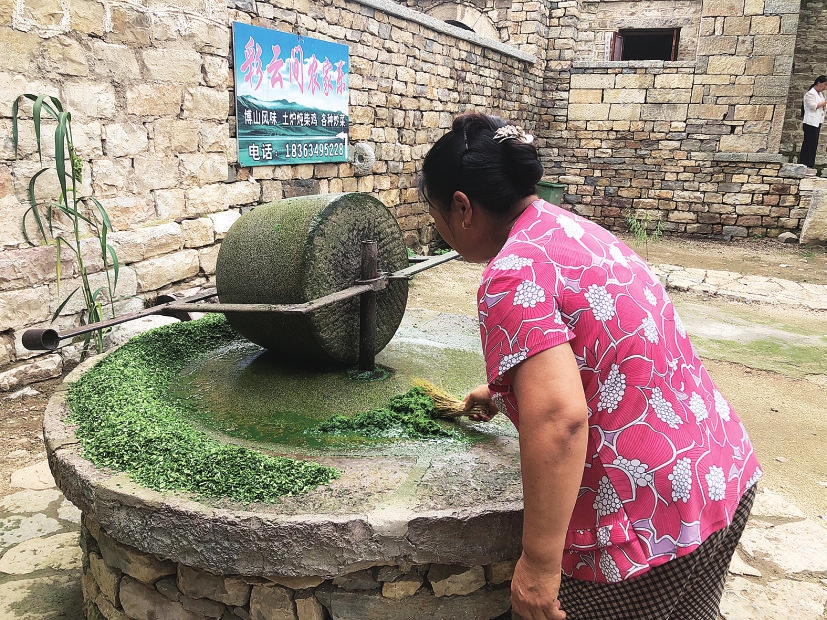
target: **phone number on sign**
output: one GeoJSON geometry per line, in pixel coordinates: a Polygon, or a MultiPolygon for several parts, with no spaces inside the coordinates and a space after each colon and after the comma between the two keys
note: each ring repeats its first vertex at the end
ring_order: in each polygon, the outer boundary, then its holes
{"type": "Polygon", "coordinates": [[[289,143],[285,144],[285,157],[290,158],[310,158],[325,157],[344,156],[345,152],[345,145],[341,142],[336,143],[289,143]]]}

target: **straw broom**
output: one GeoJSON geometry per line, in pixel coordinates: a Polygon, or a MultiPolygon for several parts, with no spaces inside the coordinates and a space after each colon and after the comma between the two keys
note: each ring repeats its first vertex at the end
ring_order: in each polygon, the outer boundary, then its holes
{"type": "Polygon", "coordinates": [[[465,410],[463,401],[455,397],[441,388],[426,380],[420,379],[414,379],[413,385],[423,390],[426,395],[432,398],[437,416],[439,418],[455,419],[464,416],[468,416],[477,414],[486,415],[490,412],[484,405],[477,404],[469,410],[465,410]]]}

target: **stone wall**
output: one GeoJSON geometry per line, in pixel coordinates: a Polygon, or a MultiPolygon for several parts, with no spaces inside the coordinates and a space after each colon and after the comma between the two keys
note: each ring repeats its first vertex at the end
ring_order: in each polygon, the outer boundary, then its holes
{"type": "Polygon", "coordinates": [[[442,0],[408,0],[402,4],[443,21],[453,20],[461,23],[469,29],[479,35],[499,41],[508,42],[511,35],[513,26],[512,11],[514,7],[512,0],[486,0],[472,5],[460,3],[447,3],[442,0]]]}
{"type": "MultiPolygon", "coordinates": [[[[627,216],[657,220],[663,232],[721,237],[777,236],[783,232],[798,230],[808,214],[806,200],[812,194],[814,179],[804,178],[804,166],[783,163],[780,156],[697,152],[665,165],[640,163],[639,157],[597,156],[587,165],[568,165],[566,174],[559,177],[559,181],[569,185],[563,201],[574,211],[613,229],[627,229],[627,216]]],[[[608,131],[608,140],[635,143],[634,132],[608,131]]],[[[680,133],[671,122],[654,122],[654,131],[665,135],[680,133]]],[[[652,162],[661,156],[654,152],[652,162]]]]}
{"type": "MultiPolygon", "coordinates": [[[[304,194],[361,191],[372,193],[389,206],[401,224],[407,245],[422,249],[436,240],[432,222],[417,194],[416,181],[422,158],[458,112],[473,108],[503,114],[535,133],[549,180],[568,183],[566,204],[614,228],[624,228],[622,211],[643,209],[673,232],[716,235],[771,234],[799,229],[807,191],[798,185],[801,169],[783,166],[778,154],[785,115],[789,119],[788,93],[794,48],[800,60],[818,56],[819,3],[807,3],[797,49],[798,0],[660,0],[584,2],[577,0],[475,0],[449,10],[437,0],[272,0],[268,2],[199,0],[170,4],[113,4],[99,0],[23,0],[0,7],[0,42],[9,52],[0,59],[0,329],[0,369],[32,359],[19,342],[25,328],[45,325],[58,303],[54,248],[27,246],[20,229],[28,181],[38,167],[30,123],[23,123],[20,160],[14,160],[10,141],[12,101],[22,92],[49,92],[59,95],[73,113],[75,142],[84,161],[82,191],[94,194],[109,211],[116,231],[111,237],[122,264],[116,311],[136,310],[161,293],[198,286],[212,276],[221,238],[242,211],[260,202],[304,194]],[[356,174],[352,163],[243,168],[237,164],[230,54],[230,24],[235,20],[348,44],[350,51],[350,141],[373,149],[377,161],[367,175],[356,174]],[[606,34],[621,28],[681,27],[680,61],[605,62],[606,34]],[[478,21],[477,34],[447,24],[435,16],[478,21]]],[[[62,360],[77,349],[65,349],[62,356],[43,356],[34,364],[0,373],[0,388],[7,389],[60,372],[62,360]]],[[[81,308],[72,302],[56,321],[59,330],[79,324],[81,308]]],[[[78,278],[77,267],[64,256],[62,292],[78,278]]],[[[40,199],[52,198],[56,183],[44,176],[40,199]]],[[[104,280],[101,262],[92,260],[93,279],[104,280]]],[[[796,72],[796,81],[816,66],[796,72]]]]}
{"type": "Polygon", "coordinates": [[[667,29],[680,28],[677,61],[694,61],[698,46],[698,32],[700,23],[702,3],[695,0],[632,0],[624,1],[583,2],[581,9],[581,35],[578,40],[578,60],[602,61],[611,59],[607,56],[607,46],[611,45],[612,35],[620,29],[667,29]]]}
{"type": "MultiPolygon", "coordinates": [[[[569,184],[564,203],[614,229],[625,228],[623,214],[643,210],[670,232],[713,235],[776,235],[785,230],[798,229],[806,214],[798,209],[798,180],[804,173],[799,167],[782,167],[778,153],[797,21],[796,6],[780,0],[706,0],[699,6],[697,48],[694,58],[682,61],[575,61],[550,85],[558,114],[551,120],[545,159],[547,178],[569,184]]],[[[623,26],[653,27],[652,19],[662,19],[668,12],[662,2],[642,5],[623,26]],[[646,14],[649,9],[659,11],[656,18],[646,14]]],[[[590,15],[581,12],[581,30],[588,22],[597,32],[612,25],[609,16],[602,22],[598,15],[619,3],[599,3],[590,15]]],[[[585,47],[594,50],[600,45],[586,42],[585,47]]]]}
{"type": "MultiPolygon", "coordinates": [[[[827,74],[827,46],[823,32],[823,28],[827,17],[827,3],[823,0],[802,0],[797,31],[794,60],[780,151],[789,157],[791,162],[797,160],[803,138],[801,108],[803,96],[818,75],[827,74]]],[[[817,153],[816,162],[820,168],[827,160],[827,140],[822,138],[817,153]]]]}
{"type": "Polygon", "coordinates": [[[153,618],[174,618],[182,620],[326,620],[332,617],[341,620],[361,620],[365,618],[453,620],[460,617],[472,620],[489,620],[507,612],[510,607],[510,583],[516,561],[508,560],[484,566],[467,567],[435,564],[421,565],[402,564],[372,567],[328,579],[317,577],[218,575],[154,556],[120,543],[106,534],[89,516],[84,516],[81,532],[83,559],[82,587],[87,620],[149,620],[153,618]]]}
{"type": "MultiPolygon", "coordinates": [[[[305,194],[362,191],[374,194],[396,214],[408,245],[418,249],[431,243],[435,231],[416,190],[417,170],[428,147],[448,128],[455,113],[474,107],[502,113],[532,128],[537,125],[543,72],[549,7],[546,3],[501,4],[513,20],[503,33],[506,44],[464,31],[395,3],[382,0],[275,0],[267,2],[208,0],[151,5],[80,0],[68,4],[54,0],[25,0],[0,6],[0,43],[6,51],[0,63],[0,369],[34,357],[20,345],[23,330],[47,324],[58,303],[54,248],[27,246],[21,230],[28,180],[39,167],[30,119],[21,124],[21,159],[15,161],[11,139],[12,102],[24,92],[57,94],[73,114],[74,140],[84,164],[82,191],[96,196],[108,211],[116,232],[109,237],[121,261],[116,312],[136,310],[161,293],[196,286],[213,276],[220,239],[243,210],[260,202],[305,194]],[[348,44],[350,53],[350,141],[369,145],[377,156],[371,174],[356,177],[351,163],[242,168],[236,160],[230,45],[233,20],[348,44]]],[[[52,355],[53,363],[13,368],[0,376],[1,390],[60,373],[61,358],[52,355]]],[[[62,311],[56,327],[63,330],[79,323],[81,308],[73,302],[62,311]]],[[[63,261],[61,293],[68,292],[78,272],[69,259],[63,261]]],[[[44,176],[38,199],[54,199],[57,179],[44,176]]],[[[103,279],[102,262],[91,260],[92,278],[103,279]]]]}

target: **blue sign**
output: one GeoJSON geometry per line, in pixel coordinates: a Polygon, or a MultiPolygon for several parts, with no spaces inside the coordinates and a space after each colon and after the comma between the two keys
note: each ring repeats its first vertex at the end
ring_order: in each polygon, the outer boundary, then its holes
{"type": "Polygon", "coordinates": [[[348,85],[349,55],[347,46],[250,25],[233,22],[234,73],[239,161],[243,166],[255,166],[348,161],[348,85]]]}

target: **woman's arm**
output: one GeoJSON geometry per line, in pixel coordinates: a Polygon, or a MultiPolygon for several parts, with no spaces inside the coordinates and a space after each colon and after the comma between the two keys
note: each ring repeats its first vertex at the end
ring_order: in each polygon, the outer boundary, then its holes
{"type": "Polygon", "coordinates": [[[569,344],[565,343],[536,354],[512,369],[512,383],[520,413],[520,447],[524,503],[523,553],[516,567],[511,588],[513,609],[527,620],[565,619],[557,601],[564,543],[582,478],[585,461],[588,432],[588,413],[576,360],[569,344]]]}

